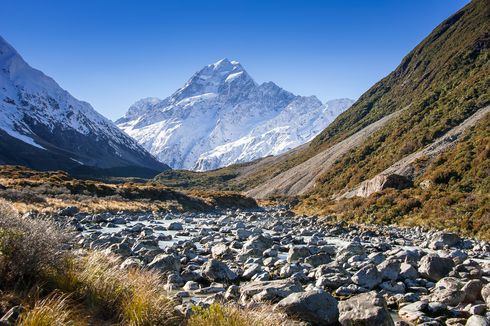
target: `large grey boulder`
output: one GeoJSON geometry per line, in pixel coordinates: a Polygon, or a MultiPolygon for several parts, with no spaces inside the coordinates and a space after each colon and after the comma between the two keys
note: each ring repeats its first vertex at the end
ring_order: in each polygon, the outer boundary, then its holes
{"type": "Polygon", "coordinates": [[[352,242],[350,243],[339,250],[336,256],[336,261],[340,263],[345,263],[350,258],[357,255],[361,255],[365,254],[365,250],[363,246],[358,242],[352,242]]]}
{"type": "Polygon", "coordinates": [[[434,249],[442,249],[447,246],[448,247],[452,247],[456,245],[461,239],[457,234],[448,232],[438,232],[434,237],[432,241],[429,245],[429,248],[434,249]]]}
{"type": "Polygon", "coordinates": [[[254,301],[264,301],[277,302],[291,294],[297,292],[303,291],[302,287],[298,282],[287,279],[281,279],[283,280],[263,281],[257,281],[251,282],[241,286],[240,291],[241,294],[240,299],[244,304],[253,298],[254,301]]]}
{"type": "Polygon", "coordinates": [[[465,292],[461,290],[464,284],[459,280],[453,277],[445,277],[440,280],[436,283],[435,287],[431,296],[431,301],[443,303],[450,306],[456,306],[462,302],[465,297],[465,292]]]}
{"type": "Polygon", "coordinates": [[[215,245],[211,248],[211,253],[213,258],[217,259],[226,257],[230,256],[231,252],[231,249],[224,243],[220,243],[215,245]]]}
{"type": "Polygon", "coordinates": [[[238,277],[236,273],[231,270],[226,264],[220,261],[214,259],[210,259],[203,265],[202,269],[202,273],[205,278],[213,282],[231,282],[235,281],[238,277]]]}
{"type": "Polygon", "coordinates": [[[382,296],[374,291],[357,295],[345,301],[341,301],[339,304],[339,312],[340,316],[339,321],[341,325],[346,326],[394,326],[394,323],[387,306],[386,302],[382,296]]]}
{"type": "Polygon", "coordinates": [[[304,246],[294,246],[289,248],[287,260],[290,263],[298,261],[300,259],[310,256],[310,251],[308,247],[304,246]]]}
{"type": "Polygon", "coordinates": [[[181,268],[181,264],[179,259],[172,255],[164,254],[160,254],[154,257],[154,258],[148,266],[149,268],[159,270],[157,271],[164,272],[180,272],[181,268]]]}
{"type": "Polygon", "coordinates": [[[472,315],[467,321],[465,325],[468,326],[490,326],[490,320],[482,316],[476,315],[472,315]]]}
{"type": "Polygon", "coordinates": [[[369,264],[362,268],[352,276],[352,282],[362,287],[370,290],[377,286],[381,283],[382,279],[381,275],[375,265],[369,264]]]}
{"type": "Polygon", "coordinates": [[[273,240],[269,238],[262,235],[258,235],[248,239],[243,245],[243,246],[241,250],[241,254],[245,254],[253,256],[262,257],[264,251],[272,247],[273,243],[273,240]]]}
{"type": "Polygon", "coordinates": [[[489,283],[484,286],[483,287],[481,291],[481,295],[483,299],[489,307],[490,305],[490,283],[489,283]]]}
{"type": "Polygon", "coordinates": [[[290,316],[295,317],[312,324],[313,325],[336,325],[339,317],[338,303],[336,299],[328,293],[321,290],[310,290],[312,291],[294,293],[283,299],[276,305],[276,309],[283,311],[290,316]]]}
{"type": "Polygon", "coordinates": [[[421,259],[418,271],[424,277],[434,281],[438,281],[449,274],[452,269],[454,265],[452,259],[443,257],[433,254],[428,254],[421,259]]]}

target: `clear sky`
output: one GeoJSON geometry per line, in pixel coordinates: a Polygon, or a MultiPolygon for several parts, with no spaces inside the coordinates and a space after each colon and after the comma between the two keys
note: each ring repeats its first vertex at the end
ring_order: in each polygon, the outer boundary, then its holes
{"type": "Polygon", "coordinates": [[[121,117],[130,105],[140,98],[152,96],[164,98],[183,85],[192,74],[204,66],[225,57],[239,61],[257,82],[273,81],[287,90],[300,95],[316,95],[322,100],[344,97],[357,98],[374,83],[394,69],[406,54],[443,20],[466,4],[468,0],[275,0],[184,0],[180,1],[134,0],[1,0],[0,34],[15,47],[28,63],[52,77],[75,97],[90,102],[96,110],[113,120],[121,117]]]}

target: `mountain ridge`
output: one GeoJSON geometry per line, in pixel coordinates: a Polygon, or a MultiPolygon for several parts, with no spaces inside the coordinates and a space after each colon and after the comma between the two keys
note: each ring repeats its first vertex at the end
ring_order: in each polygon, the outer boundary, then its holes
{"type": "Polygon", "coordinates": [[[13,47],[0,37],[0,81],[2,86],[0,90],[0,137],[4,146],[0,159],[1,164],[21,164],[38,169],[55,169],[76,170],[82,167],[107,169],[127,167],[129,173],[132,168],[147,170],[144,175],[155,174],[168,168],[163,164],[158,162],[137,143],[118,129],[112,122],[98,113],[87,103],[76,99],[44,73],[29,66],[13,47]]]}
{"type": "Polygon", "coordinates": [[[343,99],[329,101],[325,105],[314,96],[305,97],[295,95],[281,88],[272,82],[257,84],[239,62],[222,59],[199,70],[186,82],[184,86],[165,99],[159,101],[154,98],[142,99],[131,106],[125,116],[115,121],[119,127],[137,140],[148,150],[162,161],[177,169],[210,170],[236,163],[251,161],[269,155],[276,155],[307,142],[323,129],[335,116],[352,104],[353,100],[343,99]]]}

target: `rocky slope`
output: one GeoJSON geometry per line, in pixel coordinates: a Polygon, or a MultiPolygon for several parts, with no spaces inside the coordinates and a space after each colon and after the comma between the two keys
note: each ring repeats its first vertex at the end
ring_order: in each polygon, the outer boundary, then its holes
{"type": "Polygon", "coordinates": [[[153,98],[143,99],[131,106],[125,116],[116,122],[120,128],[133,137],[143,146],[160,160],[177,169],[209,170],[239,162],[246,162],[270,155],[276,155],[298,146],[312,139],[339,114],[351,105],[353,101],[346,99],[329,101],[324,105],[315,97],[305,97],[293,95],[271,82],[258,85],[238,62],[225,59],[205,67],[194,75],[184,86],[169,97],[163,100],[153,98]]]}
{"type": "Polygon", "coordinates": [[[96,112],[88,103],[77,100],[57,84],[54,80],[28,65],[11,45],[0,36],[0,164],[17,164],[43,170],[61,169],[81,172],[95,169],[102,170],[109,174],[152,175],[169,168],[157,160],[132,139],[118,129],[113,123],[96,112]]]}

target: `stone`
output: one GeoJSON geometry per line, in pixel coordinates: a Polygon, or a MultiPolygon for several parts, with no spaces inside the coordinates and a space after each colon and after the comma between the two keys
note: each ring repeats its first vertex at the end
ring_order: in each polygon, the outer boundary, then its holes
{"type": "Polygon", "coordinates": [[[183,289],[187,291],[194,291],[199,289],[200,287],[199,283],[198,283],[194,281],[187,281],[184,286],[183,289]]]}
{"type": "Polygon", "coordinates": [[[240,297],[240,301],[247,302],[254,297],[254,300],[257,299],[256,301],[263,301],[277,302],[286,297],[292,293],[299,292],[303,291],[301,285],[297,282],[286,279],[281,280],[265,281],[266,282],[259,281],[251,282],[241,286],[240,291],[241,295],[240,297]]]}
{"type": "Polygon", "coordinates": [[[236,273],[230,270],[230,268],[224,263],[220,261],[213,259],[209,259],[205,264],[202,269],[202,273],[204,277],[211,281],[216,281],[231,282],[236,281],[238,277],[236,273]]]}
{"type": "Polygon", "coordinates": [[[175,231],[179,231],[183,230],[183,227],[182,223],[178,222],[172,222],[168,225],[167,230],[175,231]]]}
{"type": "Polygon", "coordinates": [[[319,254],[312,255],[305,258],[304,262],[311,265],[314,267],[320,266],[321,265],[330,263],[332,259],[331,258],[329,254],[325,253],[317,253],[319,254]]]}
{"type": "Polygon", "coordinates": [[[382,296],[374,291],[371,292],[360,294],[339,303],[339,321],[342,326],[394,326],[394,323],[387,306],[386,302],[382,296]]]}
{"type": "Polygon", "coordinates": [[[450,306],[456,306],[462,302],[465,297],[465,293],[460,289],[463,287],[463,283],[459,280],[455,278],[451,277],[445,277],[436,283],[435,287],[431,296],[431,301],[443,303],[450,306]]]}
{"type": "Polygon", "coordinates": [[[365,250],[363,246],[358,242],[352,242],[350,243],[339,250],[336,256],[336,261],[340,263],[344,263],[348,261],[347,260],[353,256],[357,255],[361,255],[365,254],[365,250]]]}
{"type": "Polygon", "coordinates": [[[457,234],[448,232],[439,232],[437,233],[436,233],[432,241],[429,245],[429,249],[430,248],[435,250],[442,249],[447,246],[448,247],[452,247],[456,245],[461,239],[457,234]]]}
{"type": "Polygon", "coordinates": [[[428,307],[428,302],[424,301],[418,301],[413,303],[406,305],[399,309],[398,314],[401,319],[407,322],[412,323],[417,323],[420,319],[424,317],[428,307]]]}
{"type": "Polygon", "coordinates": [[[75,206],[70,206],[63,208],[58,211],[58,215],[63,216],[73,216],[79,213],[79,208],[75,206]]]}
{"type": "Polygon", "coordinates": [[[401,262],[397,259],[387,259],[377,265],[377,268],[379,271],[383,280],[388,280],[393,281],[397,280],[400,273],[401,262]]]}
{"type": "Polygon", "coordinates": [[[248,265],[242,275],[243,278],[249,280],[254,276],[261,271],[262,271],[262,267],[261,265],[257,263],[253,263],[253,264],[248,265]]]}
{"type": "Polygon", "coordinates": [[[406,291],[405,285],[403,282],[399,282],[387,281],[380,284],[380,288],[388,292],[393,293],[405,293],[406,291]]]}
{"type": "Polygon", "coordinates": [[[490,320],[482,316],[476,315],[472,315],[467,321],[465,325],[468,326],[490,326],[490,320]]]}
{"type": "Polygon", "coordinates": [[[360,286],[369,290],[373,289],[380,284],[382,280],[381,275],[375,265],[369,264],[362,268],[352,276],[352,282],[360,286]]]}
{"type": "Polygon", "coordinates": [[[231,255],[231,249],[224,243],[220,243],[215,245],[211,248],[211,253],[213,258],[217,259],[222,258],[224,258],[231,255]]]}
{"type": "Polygon", "coordinates": [[[483,287],[481,291],[481,295],[484,301],[490,306],[490,283],[489,283],[484,286],[483,287]]]}
{"type": "Polygon", "coordinates": [[[424,277],[434,281],[438,281],[449,274],[452,269],[454,264],[452,259],[438,256],[433,254],[428,254],[421,259],[418,271],[424,277]]]}
{"type": "Polygon", "coordinates": [[[283,311],[290,316],[293,316],[310,323],[314,325],[336,325],[339,317],[338,303],[336,299],[328,293],[321,290],[310,290],[312,291],[293,293],[283,299],[276,305],[275,309],[283,311]]]}
{"type": "Polygon", "coordinates": [[[273,246],[273,240],[269,238],[262,235],[258,235],[248,239],[243,245],[241,252],[243,254],[247,254],[252,256],[261,257],[263,256],[263,252],[273,246]]]}
{"type": "Polygon", "coordinates": [[[155,256],[151,262],[148,266],[149,268],[159,270],[157,271],[164,272],[180,272],[181,268],[181,264],[179,259],[172,255],[164,254],[160,254],[156,256],[155,256]]]}
{"type": "Polygon", "coordinates": [[[310,251],[308,247],[302,246],[294,246],[289,248],[287,260],[289,263],[296,262],[300,259],[310,256],[310,251]]]}
{"type": "Polygon", "coordinates": [[[472,303],[476,301],[481,299],[481,292],[483,287],[483,283],[479,280],[475,279],[469,281],[463,286],[461,290],[465,293],[464,302],[468,303],[472,303]]]}
{"type": "Polygon", "coordinates": [[[419,274],[418,272],[411,264],[403,262],[400,266],[399,278],[403,280],[404,279],[414,279],[418,278],[419,274]]]}

